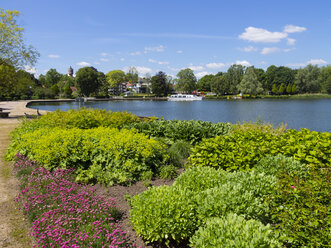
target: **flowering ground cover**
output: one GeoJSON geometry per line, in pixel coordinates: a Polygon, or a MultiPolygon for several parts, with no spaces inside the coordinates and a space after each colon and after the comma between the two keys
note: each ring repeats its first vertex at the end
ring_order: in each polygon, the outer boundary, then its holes
{"type": "Polygon", "coordinates": [[[73,179],[71,169],[58,169],[52,172],[38,166],[36,162],[29,160],[21,155],[17,155],[17,160],[14,166],[21,183],[20,185],[21,191],[17,199],[22,205],[24,213],[32,223],[32,234],[36,239],[37,243],[36,247],[60,247],[64,248],[93,247],[115,247],[134,247],[134,244],[129,243],[125,233],[121,230],[121,226],[118,223],[119,213],[115,206],[113,199],[107,199],[97,195],[93,187],[77,184],[73,179]]]}

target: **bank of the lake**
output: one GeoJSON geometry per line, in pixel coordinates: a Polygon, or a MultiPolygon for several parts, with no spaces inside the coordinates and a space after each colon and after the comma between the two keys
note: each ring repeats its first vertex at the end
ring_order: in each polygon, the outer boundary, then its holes
{"type": "Polygon", "coordinates": [[[323,132],[331,132],[331,99],[312,99],[252,99],[230,100],[210,100],[186,102],[135,100],[87,101],[89,102],[40,102],[30,103],[27,107],[41,110],[54,111],[58,109],[64,110],[75,109],[82,107],[91,108],[97,108],[115,111],[125,111],[130,112],[139,116],[154,116],[171,120],[175,119],[186,120],[201,120],[215,122],[229,122],[234,123],[246,121],[255,121],[260,119],[264,122],[269,122],[276,126],[286,123],[288,128],[293,128],[298,130],[301,128],[307,128],[311,130],[323,132]]]}

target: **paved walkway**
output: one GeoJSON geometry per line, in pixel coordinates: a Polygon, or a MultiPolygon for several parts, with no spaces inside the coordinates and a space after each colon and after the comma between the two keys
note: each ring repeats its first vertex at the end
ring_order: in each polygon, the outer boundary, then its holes
{"type": "MultiPolygon", "coordinates": [[[[30,100],[26,100],[28,101],[0,101],[0,108],[3,109],[3,112],[9,112],[9,118],[16,118],[23,117],[26,115],[24,114],[33,115],[37,115],[37,110],[25,107],[29,102],[33,102],[30,100]]],[[[48,112],[46,111],[39,111],[41,115],[42,114],[46,114],[48,112]]]]}

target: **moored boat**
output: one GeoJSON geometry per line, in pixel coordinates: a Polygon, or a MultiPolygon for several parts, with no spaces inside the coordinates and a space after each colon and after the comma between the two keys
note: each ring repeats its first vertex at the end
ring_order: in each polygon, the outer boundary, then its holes
{"type": "Polygon", "coordinates": [[[167,98],[170,101],[187,101],[198,100],[202,100],[205,98],[202,96],[198,96],[191,94],[174,94],[176,95],[172,95],[167,98]]]}

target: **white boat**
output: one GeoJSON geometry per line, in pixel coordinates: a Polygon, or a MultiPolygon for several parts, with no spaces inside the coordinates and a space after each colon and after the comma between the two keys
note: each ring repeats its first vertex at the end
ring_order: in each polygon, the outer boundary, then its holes
{"type": "Polygon", "coordinates": [[[190,94],[175,94],[177,95],[172,95],[167,98],[170,101],[188,101],[199,100],[203,100],[204,97],[200,96],[198,96],[190,94]]]}

